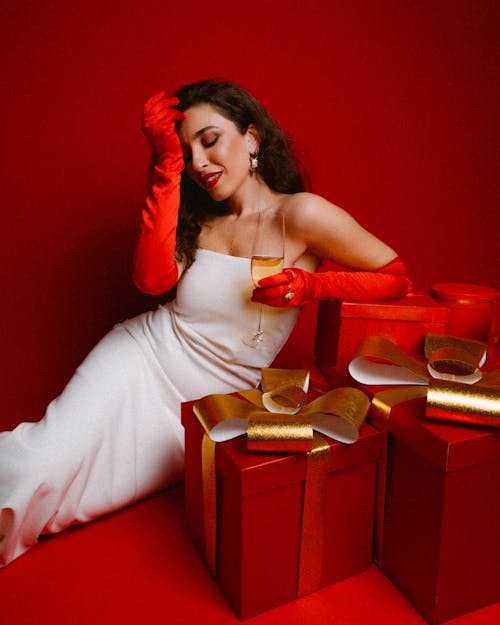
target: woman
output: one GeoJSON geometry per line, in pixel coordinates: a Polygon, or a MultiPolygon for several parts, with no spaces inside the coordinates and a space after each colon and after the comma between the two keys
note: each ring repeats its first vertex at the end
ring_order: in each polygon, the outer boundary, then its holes
{"type": "Polygon", "coordinates": [[[39,423],[22,423],[13,431],[0,434],[0,565],[5,565],[35,544],[40,534],[58,532],[73,523],[86,521],[130,503],[182,478],[183,464],[183,434],[179,419],[179,403],[211,393],[223,393],[258,385],[260,369],[270,364],[290,333],[302,305],[310,300],[335,298],[382,299],[403,296],[411,286],[403,264],[393,250],[360,227],[348,214],[318,196],[303,192],[300,174],[281,130],[253,97],[231,83],[205,81],[182,88],[172,100],[159,94],[147,101],[142,126],[153,153],[151,184],[146,200],[134,261],[134,281],[139,288],[151,294],[164,293],[178,283],[175,301],[116,326],[94,349],[78,369],[61,395],[49,405],[45,416],[39,423]],[[285,229],[285,271],[262,280],[254,290],[250,278],[250,260],[257,228],[274,214],[284,217],[285,229]],[[266,340],[256,349],[244,344],[242,337],[255,323],[258,305],[264,302],[266,340]],[[313,273],[323,257],[351,267],[355,272],[313,273]]]}

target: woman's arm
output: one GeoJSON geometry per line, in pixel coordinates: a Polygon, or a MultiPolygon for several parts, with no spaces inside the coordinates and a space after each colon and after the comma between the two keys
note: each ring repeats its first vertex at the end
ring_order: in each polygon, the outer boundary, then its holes
{"type": "Polygon", "coordinates": [[[286,223],[287,235],[298,245],[298,249],[310,250],[320,259],[330,260],[338,264],[354,269],[372,270],[382,266],[398,255],[394,250],[361,226],[349,213],[318,195],[307,193],[301,193],[291,197],[286,209],[286,223]]]}
{"type": "Polygon", "coordinates": [[[366,300],[392,299],[404,296],[413,289],[405,266],[394,250],[363,228],[347,212],[316,195],[303,193],[293,197],[286,210],[287,234],[295,251],[296,257],[308,250],[320,259],[327,259],[350,268],[352,271],[332,271],[313,273],[294,267],[274,276],[261,280],[253,295],[254,301],[276,306],[300,306],[311,300],[345,299],[366,300]]]}
{"type": "Polygon", "coordinates": [[[132,277],[137,288],[152,295],[158,295],[164,293],[174,286],[178,278],[179,269],[175,259],[176,241],[176,232],[180,202],[180,181],[184,163],[179,139],[175,131],[175,120],[184,118],[184,114],[172,108],[179,101],[175,98],[164,99],[163,92],[152,97],[145,105],[143,116],[143,131],[154,154],[155,164],[151,176],[150,185],[143,210],[140,231],[135,250],[132,277]]]}

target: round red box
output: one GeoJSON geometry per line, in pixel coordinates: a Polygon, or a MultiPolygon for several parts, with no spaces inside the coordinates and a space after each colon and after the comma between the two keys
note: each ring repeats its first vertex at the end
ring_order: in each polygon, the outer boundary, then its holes
{"type": "Polygon", "coordinates": [[[493,288],[465,283],[438,283],[431,286],[431,296],[442,304],[448,307],[450,311],[447,326],[447,333],[452,336],[488,341],[493,302],[496,292],[493,288]]]}

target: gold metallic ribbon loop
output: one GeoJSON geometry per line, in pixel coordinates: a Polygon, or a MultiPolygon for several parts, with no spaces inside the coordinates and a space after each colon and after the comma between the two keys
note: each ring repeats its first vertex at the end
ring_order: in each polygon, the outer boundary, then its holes
{"type": "Polygon", "coordinates": [[[471,386],[458,383],[434,380],[429,385],[427,395],[426,417],[495,427],[500,428],[500,391],[493,388],[481,385],[471,386]]]}
{"type": "Polygon", "coordinates": [[[391,341],[381,336],[370,336],[361,341],[349,366],[349,372],[356,381],[370,385],[427,385],[431,377],[472,384],[477,382],[483,377],[479,368],[484,363],[487,345],[481,342],[429,333],[425,341],[425,354],[428,359],[427,364],[405,353],[391,341]]]}
{"type": "Polygon", "coordinates": [[[281,452],[307,452],[312,449],[313,437],[313,428],[310,419],[303,415],[291,415],[261,412],[254,414],[249,417],[247,429],[247,449],[252,450],[275,451],[278,445],[281,452]]]}
{"type": "Polygon", "coordinates": [[[484,363],[486,358],[487,345],[483,342],[444,335],[429,333],[425,339],[424,353],[428,360],[428,370],[433,378],[455,381],[471,384],[478,382],[483,377],[480,368],[484,363]]]}

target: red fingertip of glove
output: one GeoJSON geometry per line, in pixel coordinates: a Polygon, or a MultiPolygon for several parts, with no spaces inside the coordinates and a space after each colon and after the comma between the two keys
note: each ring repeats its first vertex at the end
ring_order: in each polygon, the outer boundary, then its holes
{"type": "Polygon", "coordinates": [[[160,91],[149,98],[146,102],[144,106],[144,111],[146,111],[151,108],[164,97],[164,91],[160,91]]]}

